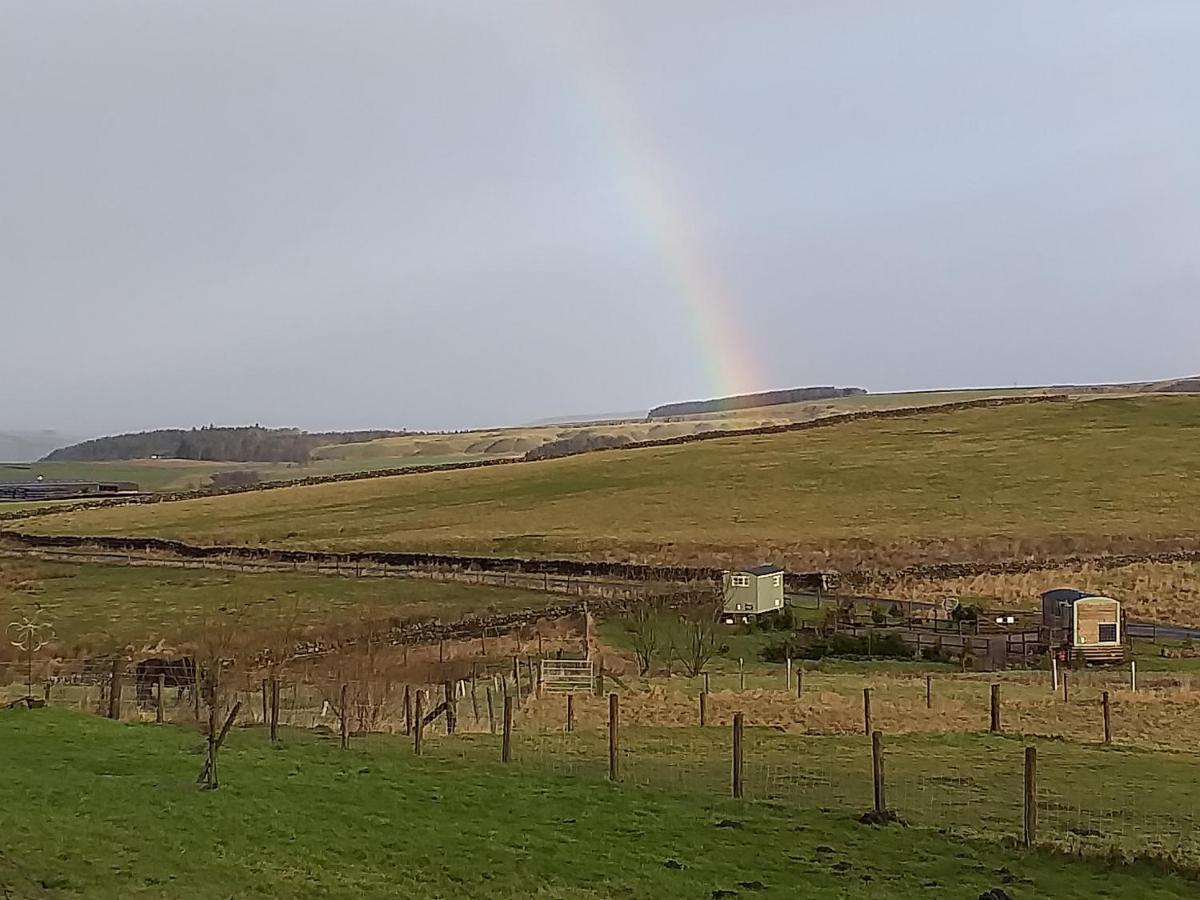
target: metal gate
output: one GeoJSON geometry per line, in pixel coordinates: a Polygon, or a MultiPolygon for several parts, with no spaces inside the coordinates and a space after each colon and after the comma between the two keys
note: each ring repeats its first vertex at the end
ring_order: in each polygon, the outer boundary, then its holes
{"type": "Polygon", "coordinates": [[[541,665],[541,687],[544,692],[583,693],[594,691],[595,671],[593,662],[589,659],[543,659],[541,665]]]}

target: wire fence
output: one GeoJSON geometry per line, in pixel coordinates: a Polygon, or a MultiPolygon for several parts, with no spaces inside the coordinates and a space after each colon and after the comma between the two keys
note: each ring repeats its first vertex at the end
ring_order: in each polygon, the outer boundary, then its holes
{"type": "MultiPolygon", "coordinates": [[[[1063,722],[1082,712],[1098,714],[1097,696],[1122,694],[1116,713],[1133,717],[1157,696],[1194,719],[1196,703],[1186,676],[1153,676],[1132,691],[1119,672],[1079,672],[1066,701],[1039,672],[1014,675],[995,693],[986,679],[968,677],[874,679],[825,673],[804,673],[784,689],[759,686],[737,671],[678,681],[671,688],[608,676],[595,693],[539,692],[539,668],[519,660],[515,665],[480,666],[474,678],[422,683],[306,677],[271,672],[221,673],[219,692],[220,719],[238,703],[237,726],[293,729],[321,732],[353,744],[371,734],[403,736],[411,753],[419,730],[426,752],[482,761],[504,760],[520,769],[715,797],[740,794],[744,799],[856,815],[874,810],[881,784],[885,807],[913,826],[1007,841],[1022,840],[1033,802],[1037,842],[1085,853],[1160,856],[1200,869],[1200,787],[1194,778],[1200,758],[1191,753],[1155,752],[1105,742],[1098,728],[1090,740],[1066,739],[1022,726],[1021,715],[1047,714],[1063,722]],[[990,730],[988,701],[1013,695],[995,733],[990,730]],[[1025,747],[1037,747],[1037,776],[1029,787],[1025,747]],[[870,733],[882,732],[879,774],[870,733]],[[928,721],[910,721],[924,708],[928,721]]],[[[204,682],[162,673],[140,678],[101,664],[32,675],[21,666],[0,667],[0,703],[44,704],[133,721],[205,725],[209,721],[204,682]]]]}

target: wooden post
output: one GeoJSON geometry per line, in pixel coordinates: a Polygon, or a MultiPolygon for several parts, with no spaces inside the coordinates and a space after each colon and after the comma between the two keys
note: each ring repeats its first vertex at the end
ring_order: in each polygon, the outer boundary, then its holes
{"type": "Polygon", "coordinates": [[[990,692],[990,731],[998,734],[1001,730],[1000,689],[1000,684],[992,684],[990,692]]]}
{"type": "Polygon", "coordinates": [[[208,786],[214,789],[218,786],[217,773],[217,742],[218,738],[217,729],[217,702],[219,687],[218,662],[214,661],[212,668],[207,677],[209,691],[208,702],[209,707],[207,745],[208,749],[208,786]]]}
{"type": "Polygon", "coordinates": [[[270,721],[269,736],[271,743],[278,742],[279,710],[280,688],[278,676],[272,675],[270,681],[270,721]]]}
{"type": "Polygon", "coordinates": [[[932,692],[931,690],[932,676],[927,674],[925,678],[926,686],[925,695],[927,709],[932,709],[932,692]]]}
{"type": "Polygon", "coordinates": [[[705,672],[703,674],[703,693],[706,694],[710,692],[710,682],[709,673],[705,672]]]}
{"type": "Polygon", "coordinates": [[[1052,675],[1052,690],[1057,692],[1059,685],[1059,681],[1058,662],[1056,653],[1052,652],[1051,657],[1051,661],[1052,665],[1051,669],[1052,675]]]}
{"type": "Polygon", "coordinates": [[[705,727],[707,718],[707,692],[701,692],[699,696],[699,723],[700,727],[705,727]]]}
{"type": "Polygon", "coordinates": [[[519,658],[517,656],[513,656],[513,664],[514,682],[516,701],[519,705],[521,697],[521,684],[519,658]]]}
{"type": "Polygon", "coordinates": [[[803,668],[798,668],[796,675],[796,695],[797,699],[801,698],[803,691],[803,678],[804,672],[803,668]]]}
{"type": "Polygon", "coordinates": [[[1062,674],[1062,686],[1063,702],[1069,702],[1068,673],[1064,672],[1062,674]]]}
{"type": "Polygon", "coordinates": [[[739,690],[744,691],[745,687],[745,683],[744,662],[742,658],[739,658],[738,662],[739,684],[739,690]]]}
{"type": "Polygon", "coordinates": [[[513,697],[507,694],[504,699],[503,720],[502,753],[502,763],[508,763],[511,761],[511,741],[512,727],[513,697]]]}
{"type": "Polygon", "coordinates": [[[605,691],[604,668],[602,659],[598,667],[597,686],[596,692],[597,696],[603,696],[605,691]]]}
{"type": "Polygon", "coordinates": [[[486,695],[489,729],[489,733],[494,735],[496,733],[494,715],[493,693],[489,685],[486,689],[486,695]]]}
{"type": "Polygon", "coordinates": [[[114,658],[112,663],[110,679],[108,718],[118,720],[121,714],[121,681],[122,671],[120,659],[114,658]]]}
{"type": "Polygon", "coordinates": [[[863,695],[864,733],[869,736],[872,734],[871,701],[871,688],[863,688],[863,695]]]}
{"type": "Polygon", "coordinates": [[[340,720],[340,745],[343,750],[348,749],[348,731],[349,713],[347,695],[348,697],[348,689],[346,684],[342,684],[340,690],[340,706],[339,710],[340,720]]]}
{"type": "Polygon", "coordinates": [[[618,695],[614,692],[609,694],[609,779],[615,782],[619,777],[619,702],[618,695]]]}
{"type": "Polygon", "coordinates": [[[1110,695],[1108,691],[1103,691],[1102,696],[1103,719],[1104,741],[1106,745],[1111,744],[1112,735],[1111,730],[1111,712],[1110,695]]]}
{"type": "Polygon", "coordinates": [[[732,795],[734,799],[742,799],[743,795],[743,712],[735,712],[733,717],[732,730],[732,795]]]}
{"type": "Polygon", "coordinates": [[[444,663],[444,652],[445,642],[444,638],[439,638],[439,664],[444,663]]]}
{"type": "Polygon", "coordinates": [[[1137,691],[1137,675],[1136,660],[1130,660],[1130,689],[1133,693],[1137,691]]]}
{"type": "Polygon", "coordinates": [[[887,807],[886,803],[884,763],[881,732],[875,731],[871,733],[873,773],[873,786],[874,808],[877,813],[883,813],[887,807]]]}
{"type": "Polygon", "coordinates": [[[412,723],[412,732],[414,743],[414,754],[420,757],[422,750],[423,722],[423,693],[418,689],[415,699],[415,708],[414,719],[412,723]]]}
{"type": "Polygon", "coordinates": [[[566,699],[566,731],[569,733],[573,731],[574,725],[574,701],[573,694],[568,693],[566,699]]]}
{"type": "Polygon", "coordinates": [[[527,657],[528,686],[527,693],[530,696],[537,696],[539,687],[537,676],[534,663],[532,657],[527,657]]]}
{"type": "Polygon", "coordinates": [[[165,674],[160,671],[157,683],[155,717],[156,723],[161,724],[164,722],[164,702],[165,680],[165,674]]]}
{"type": "Polygon", "coordinates": [[[791,658],[789,655],[786,659],[786,677],[785,686],[787,690],[790,690],[792,681],[791,682],[792,662],[791,658]]]}
{"type": "Polygon", "coordinates": [[[407,736],[412,734],[413,715],[411,689],[406,683],[404,693],[404,699],[403,703],[404,709],[404,732],[407,736]]]}
{"type": "Polygon", "coordinates": [[[1036,747],[1030,746],[1025,749],[1024,775],[1023,844],[1027,847],[1032,847],[1036,841],[1037,821],[1036,780],[1036,747]]]}
{"type": "Polygon", "coordinates": [[[479,723],[480,715],[477,694],[477,674],[473,663],[472,672],[471,685],[470,689],[473,718],[476,727],[479,723]]]}
{"type": "Polygon", "coordinates": [[[262,718],[264,725],[267,723],[269,715],[268,690],[268,680],[264,677],[261,681],[261,696],[262,718]]]}
{"type": "Polygon", "coordinates": [[[446,710],[445,714],[446,718],[446,731],[448,735],[454,734],[457,726],[457,707],[456,692],[454,684],[447,680],[443,685],[446,710]]]}

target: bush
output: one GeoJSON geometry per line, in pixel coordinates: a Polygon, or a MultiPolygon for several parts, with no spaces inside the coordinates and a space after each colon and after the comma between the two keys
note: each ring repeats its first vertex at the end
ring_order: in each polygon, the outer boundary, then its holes
{"type": "Polygon", "coordinates": [[[823,658],[898,659],[912,659],[913,651],[899,636],[892,634],[863,636],[835,633],[827,636],[812,634],[794,634],[782,641],[766,645],[759,653],[760,659],[767,662],[782,662],[789,657],[793,659],[818,660],[823,658]]]}

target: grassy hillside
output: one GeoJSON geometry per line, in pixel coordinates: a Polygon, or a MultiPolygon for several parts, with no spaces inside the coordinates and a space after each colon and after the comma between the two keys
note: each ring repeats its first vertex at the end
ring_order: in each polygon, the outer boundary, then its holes
{"type": "Polygon", "coordinates": [[[0,780],[0,895],[23,898],[158,898],[299,897],[586,898],[804,897],[820,900],[926,896],[974,897],[1001,885],[1014,897],[1134,897],[1156,900],[1194,896],[1195,885],[1145,866],[1116,868],[1066,858],[961,842],[921,829],[876,829],[858,825],[845,813],[823,814],[808,804],[782,806],[724,801],[714,796],[607,785],[600,781],[467,761],[434,740],[420,759],[395,740],[360,741],[346,753],[313,736],[288,733],[283,749],[271,748],[258,733],[233,731],[221,760],[222,787],[216,793],[197,790],[200,735],[179,728],[119,724],[71,713],[0,711],[0,744],[5,748],[5,777],[0,780]]]}
{"type": "Polygon", "coordinates": [[[63,653],[74,656],[76,650],[105,650],[127,645],[137,649],[193,638],[197,627],[230,609],[245,630],[270,629],[293,624],[303,630],[318,630],[366,619],[440,619],[451,622],[465,615],[543,607],[559,598],[513,588],[485,587],[411,579],[359,579],[329,575],[281,573],[244,573],[191,569],[50,563],[33,560],[0,558],[0,620],[7,623],[37,602],[53,624],[63,653]]]}
{"type": "Polygon", "coordinates": [[[1195,451],[1200,425],[1200,396],[1160,396],[1041,404],[857,422],[804,432],[722,439],[681,446],[601,453],[535,464],[315,486],[183,502],[67,513],[18,524],[40,533],[157,535],[207,543],[398,549],[708,562],[778,559],[795,566],[907,563],[935,558],[1121,548],[1156,539],[1200,534],[1193,511],[1200,500],[1200,460],[1195,451]]]}
{"type": "Polygon", "coordinates": [[[534,425],[443,434],[417,434],[317,447],[308,463],[241,463],[164,459],[147,459],[112,462],[41,462],[18,467],[0,464],[0,481],[22,481],[41,475],[50,480],[116,480],[136,482],[145,491],[191,490],[209,487],[211,474],[233,471],[255,471],[263,481],[280,481],[388,469],[520,458],[535,447],[580,435],[625,437],[634,441],[658,440],[718,430],[737,430],[809,420],[856,410],[929,406],[997,396],[1044,393],[1041,389],[983,390],[870,395],[759,408],[649,422],[643,419],[582,425],[534,425]]]}

